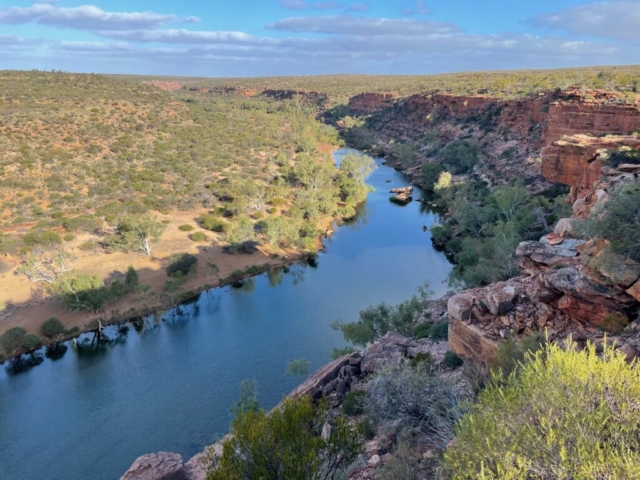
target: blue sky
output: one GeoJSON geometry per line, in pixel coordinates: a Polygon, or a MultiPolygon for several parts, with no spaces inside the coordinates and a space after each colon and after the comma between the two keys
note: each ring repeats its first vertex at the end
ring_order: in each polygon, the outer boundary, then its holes
{"type": "Polygon", "coordinates": [[[587,2],[578,0],[540,0],[534,3],[511,0],[244,0],[227,1],[163,0],[0,0],[0,69],[51,69],[84,72],[216,76],[298,75],[345,73],[418,74],[491,69],[549,68],[569,66],[627,64],[640,63],[640,0],[587,2]]]}

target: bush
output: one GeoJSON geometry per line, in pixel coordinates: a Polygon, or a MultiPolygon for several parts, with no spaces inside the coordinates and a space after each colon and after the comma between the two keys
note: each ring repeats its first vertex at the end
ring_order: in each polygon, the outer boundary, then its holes
{"type": "Polygon", "coordinates": [[[439,154],[440,159],[450,172],[456,175],[470,172],[480,159],[480,151],[477,145],[466,141],[455,141],[446,146],[439,154]]]}
{"type": "Polygon", "coordinates": [[[342,407],[343,412],[347,415],[352,416],[361,415],[364,411],[364,406],[363,402],[364,400],[365,392],[361,390],[351,391],[346,394],[343,400],[342,407]]]}
{"type": "Polygon", "coordinates": [[[428,338],[430,335],[432,328],[432,324],[428,323],[421,323],[417,325],[416,325],[413,331],[413,337],[417,339],[421,339],[428,338]]]}
{"type": "Polygon", "coordinates": [[[443,171],[443,167],[439,164],[435,163],[427,163],[422,165],[421,170],[421,179],[424,186],[425,190],[429,191],[433,191],[434,187],[440,176],[443,171]]]}
{"type": "Polygon", "coordinates": [[[374,423],[369,417],[365,417],[364,419],[357,424],[357,428],[358,432],[364,439],[369,440],[373,439],[376,433],[376,429],[374,423]]]}
{"type": "Polygon", "coordinates": [[[178,227],[179,230],[185,232],[190,232],[194,230],[194,228],[192,225],[184,224],[178,227]]]}
{"type": "Polygon", "coordinates": [[[49,230],[44,231],[28,232],[22,239],[23,243],[28,246],[32,247],[36,245],[49,246],[58,245],[62,243],[62,239],[60,235],[56,232],[49,230]]]}
{"type": "Polygon", "coordinates": [[[286,399],[281,406],[270,413],[260,410],[240,411],[233,421],[232,428],[232,437],[224,443],[222,456],[217,466],[207,474],[207,480],[280,479],[307,479],[312,480],[334,478],[356,458],[360,445],[357,433],[344,419],[336,418],[328,441],[323,440],[319,434],[326,419],[324,410],[313,405],[308,396],[301,399],[286,399]]]}
{"type": "Polygon", "coordinates": [[[446,366],[453,369],[457,368],[463,365],[464,361],[458,355],[451,351],[447,351],[444,356],[443,363],[446,366]]]}
{"type": "Polygon", "coordinates": [[[636,184],[621,186],[613,191],[609,200],[605,205],[603,210],[593,209],[589,223],[595,234],[610,241],[612,250],[636,261],[640,261],[640,242],[637,241],[638,227],[640,220],[640,186],[636,184]]]}
{"type": "Polygon", "coordinates": [[[411,359],[410,363],[411,367],[416,368],[420,368],[424,363],[427,367],[433,364],[433,360],[432,356],[430,352],[420,352],[415,357],[411,359]]]}
{"type": "Polygon", "coordinates": [[[82,272],[70,272],[56,282],[52,285],[53,292],[58,296],[65,307],[74,311],[83,310],[87,310],[91,312],[96,312],[106,303],[110,296],[109,291],[100,277],[82,272]]]}
{"type": "Polygon", "coordinates": [[[408,364],[392,365],[381,370],[369,383],[369,389],[365,402],[365,410],[375,423],[396,432],[402,438],[410,438],[416,435],[424,435],[430,439],[437,448],[444,448],[453,438],[454,423],[460,414],[459,398],[448,381],[442,379],[435,370],[425,363],[421,363],[414,368],[408,364]]]}
{"type": "Polygon", "coordinates": [[[208,230],[213,231],[219,233],[223,233],[227,231],[229,223],[219,218],[213,214],[203,214],[200,218],[200,223],[202,227],[208,230]]]}
{"type": "Polygon", "coordinates": [[[190,235],[190,239],[195,242],[203,242],[207,240],[207,236],[204,232],[198,231],[199,232],[195,232],[190,235]]]}
{"type": "Polygon", "coordinates": [[[437,342],[448,339],[448,321],[443,321],[437,323],[432,326],[429,336],[433,341],[437,342]]]}
{"type": "Polygon", "coordinates": [[[496,374],[499,374],[506,378],[519,369],[524,364],[525,360],[529,355],[537,352],[544,346],[545,338],[542,333],[536,333],[524,337],[519,341],[513,337],[508,338],[506,342],[500,342],[498,345],[496,356],[492,361],[490,365],[490,371],[496,374]]]}
{"type": "Polygon", "coordinates": [[[102,221],[98,218],[92,215],[82,215],[75,217],[66,219],[63,221],[63,225],[67,231],[80,231],[92,233],[98,230],[102,227],[102,221]]]}
{"type": "Polygon", "coordinates": [[[129,266],[126,273],[125,278],[124,284],[126,292],[130,293],[136,290],[139,283],[139,277],[137,272],[133,266],[129,266]]]}
{"type": "Polygon", "coordinates": [[[11,356],[15,354],[18,349],[22,347],[25,338],[27,334],[26,330],[21,327],[15,327],[6,331],[0,338],[0,345],[6,351],[7,356],[11,356]]]}
{"type": "Polygon", "coordinates": [[[73,234],[69,233],[65,234],[64,237],[63,237],[65,241],[70,241],[74,240],[75,236],[73,234]]]}
{"type": "Polygon", "coordinates": [[[22,344],[22,345],[27,351],[31,351],[36,349],[42,345],[42,342],[39,337],[34,334],[27,334],[24,338],[22,344]]]}
{"type": "Polygon", "coordinates": [[[166,270],[168,276],[175,276],[176,274],[180,274],[184,276],[195,274],[197,263],[197,257],[191,254],[183,253],[185,254],[178,255],[171,258],[166,270]]]}
{"type": "Polygon", "coordinates": [[[529,357],[529,363],[517,374],[513,373],[505,382],[497,382],[480,393],[478,402],[458,424],[456,430],[456,443],[445,453],[445,463],[452,479],[484,478],[579,479],[640,478],[640,416],[637,411],[640,394],[640,368],[637,363],[627,364],[624,355],[614,352],[613,347],[607,347],[600,357],[592,344],[580,352],[573,343],[564,348],[548,343],[542,350],[529,357]]]}
{"type": "Polygon", "coordinates": [[[43,336],[49,339],[53,339],[58,337],[60,335],[65,332],[64,326],[60,320],[56,317],[52,317],[41,324],[40,331],[43,336]]]}

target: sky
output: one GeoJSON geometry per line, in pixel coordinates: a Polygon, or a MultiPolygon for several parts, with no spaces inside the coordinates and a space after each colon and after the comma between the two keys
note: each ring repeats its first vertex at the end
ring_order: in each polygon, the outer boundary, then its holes
{"type": "Polygon", "coordinates": [[[462,71],[634,64],[640,63],[640,0],[587,2],[576,0],[539,0],[532,2],[507,0],[140,0],[0,0],[0,69],[31,69],[82,72],[218,77],[354,73],[371,74],[425,74],[462,71]]]}

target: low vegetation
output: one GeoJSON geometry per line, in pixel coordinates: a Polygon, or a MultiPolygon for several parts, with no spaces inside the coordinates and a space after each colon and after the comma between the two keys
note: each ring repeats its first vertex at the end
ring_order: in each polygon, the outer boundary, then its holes
{"type": "Polygon", "coordinates": [[[445,463],[451,479],[560,478],[590,479],[595,478],[637,478],[640,474],[640,418],[637,399],[640,395],[640,369],[637,363],[628,364],[623,355],[614,352],[612,347],[606,347],[603,355],[598,355],[593,344],[581,351],[571,344],[565,349],[549,344],[528,359],[518,373],[514,372],[504,381],[491,385],[479,394],[478,402],[456,427],[456,443],[445,453],[445,463]]]}

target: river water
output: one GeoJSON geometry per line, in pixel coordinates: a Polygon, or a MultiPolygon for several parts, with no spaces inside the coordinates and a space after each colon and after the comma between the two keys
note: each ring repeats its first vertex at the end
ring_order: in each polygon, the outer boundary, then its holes
{"type": "MultiPolygon", "coordinates": [[[[397,303],[407,299],[428,279],[436,295],[442,295],[451,266],[444,255],[433,250],[429,234],[421,228],[437,222],[437,215],[416,201],[403,207],[389,201],[388,189],[408,185],[406,177],[376,160],[380,167],[367,182],[375,188],[355,223],[339,227],[319,256],[317,266],[293,265],[288,270],[259,275],[237,290],[232,287],[213,289],[179,310],[152,317],[121,336],[112,328],[108,335],[113,341],[99,349],[69,349],[60,360],[50,360],[19,374],[11,373],[6,365],[0,368],[0,478],[10,480],[117,480],[138,455],[162,451],[178,452],[188,459],[228,431],[231,419],[229,409],[239,393],[239,384],[244,378],[257,380],[261,405],[271,409],[304,378],[285,375],[287,363],[300,358],[309,359],[312,371],[331,360],[332,347],[345,346],[340,334],[329,327],[336,320],[355,321],[360,310],[382,301],[397,303]]],[[[334,154],[337,162],[348,152],[342,149],[334,154]]]]}

